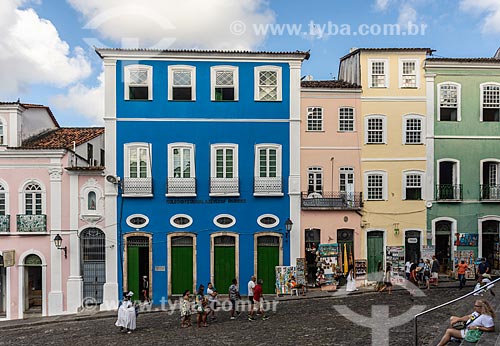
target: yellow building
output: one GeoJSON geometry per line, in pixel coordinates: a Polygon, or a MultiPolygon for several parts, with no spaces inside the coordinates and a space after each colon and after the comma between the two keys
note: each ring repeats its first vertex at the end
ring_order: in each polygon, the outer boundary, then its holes
{"type": "Polygon", "coordinates": [[[362,230],[361,244],[362,254],[368,261],[368,273],[375,272],[379,262],[384,264],[391,259],[387,257],[387,246],[404,246],[404,260],[420,258],[422,246],[426,244],[427,233],[426,228],[425,178],[426,160],[425,138],[426,132],[426,83],[424,73],[424,62],[431,50],[426,48],[363,48],[353,50],[340,60],[339,79],[362,86],[361,109],[361,124],[363,136],[360,136],[362,177],[364,206],[361,224],[362,230]]]}

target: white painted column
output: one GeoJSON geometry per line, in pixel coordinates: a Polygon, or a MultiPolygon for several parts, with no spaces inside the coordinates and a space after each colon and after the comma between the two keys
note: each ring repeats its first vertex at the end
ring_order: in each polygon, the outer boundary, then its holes
{"type": "MultiPolygon", "coordinates": [[[[104,231],[106,239],[106,282],[103,288],[103,303],[100,308],[102,310],[115,310],[118,306],[118,296],[117,251],[121,251],[118,246],[117,237],[117,205],[118,185],[105,181],[105,224],[104,231]]],[[[105,123],[105,148],[107,174],[116,175],[116,60],[110,59],[104,60],[105,82],[105,113],[104,117],[105,123]]]]}
{"type": "Polygon", "coordinates": [[[80,244],[78,236],[79,201],[79,189],[78,182],[80,177],[76,174],[70,174],[69,178],[70,182],[70,194],[69,198],[70,214],[70,233],[69,248],[70,274],[66,283],[67,287],[67,309],[68,313],[76,313],[82,304],[83,296],[83,281],[80,269],[80,244]]]}
{"type": "MultiPolygon", "coordinates": [[[[434,171],[435,167],[434,162],[435,159],[434,154],[434,132],[435,110],[435,92],[434,88],[436,74],[425,74],[426,82],[426,156],[427,162],[426,160],[425,189],[425,194],[424,198],[426,202],[426,212],[432,206],[432,202],[434,199],[434,171]]],[[[428,231],[425,231],[426,237],[425,244],[430,245],[431,241],[434,246],[435,244],[434,235],[431,240],[427,238],[428,231]]]]}
{"type": "MultiPolygon", "coordinates": [[[[62,251],[56,248],[53,239],[57,233],[61,234],[61,219],[62,197],[62,169],[58,167],[49,169],[50,183],[50,200],[51,212],[50,216],[51,224],[51,230],[50,240],[51,244],[50,249],[50,271],[51,273],[50,288],[48,299],[48,316],[63,314],[62,270],[62,261],[64,258],[62,251]]],[[[64,237],[63,240],[63,247],[64,243],[64,237]]]]}
{"type": "Polygon", "coordinates": [[[292,229],[289,236],[290,248],[290,265],[295,265],[296,258],[300,257],[301,239],[301,225],[300,214],[301,209],[300,170],[300,109],[301,61],[290,62],[290,159],[289,193],[290,203],[290,218],[293,223],[292,229]]]}

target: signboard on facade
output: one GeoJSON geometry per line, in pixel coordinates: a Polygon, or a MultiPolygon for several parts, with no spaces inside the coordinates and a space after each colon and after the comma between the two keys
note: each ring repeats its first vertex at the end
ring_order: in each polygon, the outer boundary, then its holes
{"type": "Polygon", "coordinates": [[[162,271],[162,272],[166,271],[166,270],[165,266],[155,266],[154,269],[156,271],[162,271]]]}
{"type": "Polygon", "coordinates": [[[15,265],[15,250],[4,250],[3,253],[3,266],[6,267],[11,267],[15,265]]]}
{"type": "Polygon", "coordinates": [[[418,239],[416,238],[408,238],[407,241],[409,243],[414,244],[418,242],[418,239]]]}

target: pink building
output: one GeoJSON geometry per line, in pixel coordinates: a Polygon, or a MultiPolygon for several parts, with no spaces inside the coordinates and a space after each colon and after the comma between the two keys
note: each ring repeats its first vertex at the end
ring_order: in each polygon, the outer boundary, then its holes
{"type": "Polygon", "coordinates": [[[103,296],[113,296],[116,305],[116,249],[106,233],[104,211],[104,128],[60,128],[49,107],[19,103],[1,103],[0,105],[0,319],[18,319],[34,314],[46,316],[77,312],[85,300],[97,304],[103,303],[103,296]]]}
{"type": "Polygon", "coordinates": [[[316,251],[318,244],[331,244],[338,243],[341,251],[347,250],[349,264],[360,255],[360,238],[362,199],[360,145],[362,136],[360,124],[360,107],[361,87],[340,81],[327,80],[325,81],[303,81],[301,87],[301,195],[301,256],[306,258],[308,270],[308,280],[311,284],[315,280],[316,266],[316,251]]]}

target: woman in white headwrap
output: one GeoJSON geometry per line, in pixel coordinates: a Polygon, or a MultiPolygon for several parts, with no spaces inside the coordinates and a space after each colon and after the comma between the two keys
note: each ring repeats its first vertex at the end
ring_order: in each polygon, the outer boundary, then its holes
{"type": "Polygon", "coordinates": [[[133,332],[131,331],[136,329],[136,313],[134,305],[131,300],[133,293],[132,291],[124,294],[123,300],[118,310],[118,317],[115,325],[119,327],[122,332],[125,328],[127,330],[127,334],[133,332]]]}

